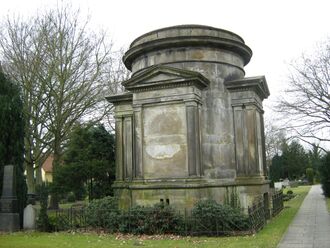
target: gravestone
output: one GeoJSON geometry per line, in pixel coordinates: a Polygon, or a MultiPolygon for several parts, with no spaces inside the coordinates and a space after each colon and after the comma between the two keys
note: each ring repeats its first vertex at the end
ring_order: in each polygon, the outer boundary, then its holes
{"type": "Polygon", "coordinates": [[[15,165],[6,165],[4,168],[2,194],[0,200],[0,231],[10,232],[17,231],[20,229],[19,213],[17,207],[16,189],[15,170],[15,165]]]}
{"type": "Polygon", "coordinates": [[[36,219],[36,211],[32,205],[33,204],[30,204],[26,206],[24,210],[23,224],[23,228],[26,229],[35,229],[36,219]]]}

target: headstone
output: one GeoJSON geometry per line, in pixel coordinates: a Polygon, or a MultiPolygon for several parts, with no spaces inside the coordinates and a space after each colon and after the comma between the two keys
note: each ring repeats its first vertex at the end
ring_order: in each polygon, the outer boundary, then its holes
{"type": "Polygon", "coordinates": [[[11,232],[19,230],[20,228],[19,214],[17,209],[16,186],[15,173],[15,169],[14,165],[6,165],[4,168],[3,183],[2,194],[0,200],[0,231],[11,232]]]}
{"type": "Polygon", "coordinates": [[[283,187],[283,182],[275,182],[274,185],[275,189],[281,190],[283,187]]]}
{"type": "Polygon", "coordinates": [[[287,187],[290,186],[290,182],[288,178],[287,178],[283,180],[283,186],[287,187]]]}
{"type": "Polygon", "coordinates": [[[32,205],[33,204],[30,204],[26,206],[24,210],[23,224],[23,228],[26,229],[35,229],[36,217],[36,211],[32,205]]]}

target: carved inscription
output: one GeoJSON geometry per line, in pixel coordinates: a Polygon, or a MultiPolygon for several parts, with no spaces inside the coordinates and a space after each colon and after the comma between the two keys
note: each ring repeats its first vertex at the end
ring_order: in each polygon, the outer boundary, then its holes
{"type": "Polygon", "coordinates": [[[0,212],[7,213],[13,213],[14,211],[15,202],[14,201],[16,200],[11,200],[4,199],[0,200],[0,212]]]}

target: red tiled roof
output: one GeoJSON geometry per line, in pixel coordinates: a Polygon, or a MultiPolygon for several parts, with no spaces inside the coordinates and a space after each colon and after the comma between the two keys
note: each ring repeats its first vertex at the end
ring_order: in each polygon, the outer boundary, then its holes
{"type": "Polygon", "coordinates": [[[42,167],[45,172],[52,172],[52,164],[54,159],[52,154],[50,155],[49,155],[43,164],[42,167]]]}

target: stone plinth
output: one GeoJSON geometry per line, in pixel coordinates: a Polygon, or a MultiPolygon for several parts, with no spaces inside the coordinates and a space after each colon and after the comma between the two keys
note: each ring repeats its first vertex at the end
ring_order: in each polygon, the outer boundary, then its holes
{"type": "Polygon", "coordinates": [[[19,213],[18,215],[17,211],[16,184],[15,177],[16,179],[15,172],[15,167],[12,165],[6,165],[4,168],[3,184],[2,193],[0,200],[0,231],[10,232],[19,230],[20,228],[19,213]]]}
{"type": "Polygon", "coordinates": [[[219,202],[223,202],[230,187],[239,193],[242,206],[247,207],[257,198],[263,197],[269,190],[269,182],[266,180],[262,101],[270,94],[264,77],[244,78],[244,67],[250,60],[252,52],[241,37],[231,32],[211,27],[195,25],[181,25],[162,29],[150,32],[134,40],[123,58],[126,67],[132,71],[132,78],[122,83],[128,93],[106,98],[115,105],[116,131],[116,157],[117,175],[114,186],[123,208],[137,205],[154,204],[160,201],[166,201],[178,208],[191,208],[199,199],[214,199],[219,202]]]}
{"type": "Polygon", "coordinates": [[[0,231],[5,232],[11,232],[18,231],[20,230],[20,226],[19,215],[18,213],[0,213],[0,231]]]}

